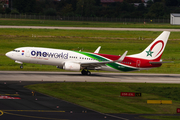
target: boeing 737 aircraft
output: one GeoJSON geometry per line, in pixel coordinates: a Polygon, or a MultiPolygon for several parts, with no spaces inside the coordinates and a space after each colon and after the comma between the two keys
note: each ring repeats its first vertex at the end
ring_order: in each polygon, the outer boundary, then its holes
{"type": "Polygon", "coordinates": [[[61,69],[74,71],[78,71],[83,70],[80,72],[84,75],[89,75],[92,73],[88,70],[96,70],[117,71],[130,71],[141,70],[145,70],[161,66],[163,62],[162,63],[161,57],[163,53],[165,47],[170,34],[170,32],[166,31],[165,31],[155,39],[145,50],[138,54],[130,55],[126,56],[127,52],[127,51],[121,56],[116,55],[100,54],[99,55],[100,46],[96,49],[94,53],[78,51],[65,50],[59,49],[42,48],[38,47],[21,47],[7,53],[6,52],[6,56],[12,59],[17,63],[21,64],[20,68],[23,68],[23,63],[31,63],[48,65],[52,65],[56,66],[61,69]]]}

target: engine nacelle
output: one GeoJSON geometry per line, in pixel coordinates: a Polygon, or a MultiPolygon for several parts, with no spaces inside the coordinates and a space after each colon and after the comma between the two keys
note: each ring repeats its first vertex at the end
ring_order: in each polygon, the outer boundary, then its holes
{"type": "Polygon", "coordinates": [[[66,70],[75,71],[79,71],[80,69],[80,64],[76,63],[74,63],[66,62],[65,64],[64,62],[63,69],[66,70]]]}

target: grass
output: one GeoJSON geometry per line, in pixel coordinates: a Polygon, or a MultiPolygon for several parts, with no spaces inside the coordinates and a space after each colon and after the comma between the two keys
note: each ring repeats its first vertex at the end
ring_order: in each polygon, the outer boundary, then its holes
{"type": "MultiPolygon", "coordinates": [[[[12,60],[6,57],[5,53],[19,47],[29,46],[34,47],[42,47],[62,49],[77,50],[92,52],[99,46],[102,46],[100,53],[119,55],[124,53],[124,51],[128,50],[128,55],[138,53],[145,49],[161,32],[137,31],[107,31],[85,30],[63,30],[33,29],[0,29],[0,43],[1,41],[0,48],[0,70],[20,70],[19,65],[12,60]],[[138,38],[140,37],[144,40],[138,38]]],[[[170,40],[168,42],[162,57],[163,60],[168,61],[175,61],[174,63],[170,63],[164,64],[159,68],[152,69],[148,71],[142,71],[140,72],[159,73],[175,73],[179,74],[180,68],[180,57],[179,55],[180,51],[179,46],[180,42],[179,36],[179,32],[172,32],[170,36],[170,40]]],[[[61,71],[53,66],[40,65],[32,64],[24,64],[24,70],[55,71],[61,71]]]]}
{"type": "Polygon", "coordinates": [[[100,112],[105,113],[122,113],[145,114],[175,114],[176,112],[176,108],[179,106],[180,102],[180,95],[178,91],[180,91],[180,85],[178,84],[159,84],[133,83],[98,83],[86,83],[88,82],[80,83],[68,83],[62,82],[64,83],[57,83],[39,84],[27,86],[26,87],[33,90],[61,99],[80,105],[100,112]],[[153,104],[147,104],[147,100],[172,100],[173,104],[169,105],[161,104],[160,105],[156,104],[152,105],[153,104]],[[142,97],[120,97],[120,92],[140,92],[142,93],[142,97]]]}
{"type": "Polygon", "coordinates": [[[171,25],[168,23],[155,23],[147,22],[146,24],[142,23],[131,23],[113,22],[100,22],[82,21],[72,21],[54,20],[43,20],[25,19],[7,19],[1,18],[0,21],[0,25],[8,25],[25,26],[51,26],[68,27],[100,27],[117,28],[164,28],[179,29],[180,27],[180,26],[175,25],[171,25]]]}

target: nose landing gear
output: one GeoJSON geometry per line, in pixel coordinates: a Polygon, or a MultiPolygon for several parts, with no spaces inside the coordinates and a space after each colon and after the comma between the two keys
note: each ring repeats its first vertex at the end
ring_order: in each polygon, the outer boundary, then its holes
{"type": "Polygon", "coordinates": [[[15,63],[21,64],[20,67],[20,69],[23,69],[23,62],[19,61],[16,60],[15,63]]]}
{"type": "Polygon", "coordinates": [[[21,63],[20,68],[23,69],[23,64],[22,65],[21,63]]]}

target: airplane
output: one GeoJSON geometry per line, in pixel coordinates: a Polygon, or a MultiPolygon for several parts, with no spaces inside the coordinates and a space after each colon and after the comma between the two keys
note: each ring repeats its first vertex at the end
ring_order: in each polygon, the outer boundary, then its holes
{"type": "Polygon", "coordinates": [[[67,70],[74,71],[78,71],[82,70],[81,73],[83,75],[91,75],[91,72],[88,70],[94,70],[115,71],[124,71],[147,70],[152,68],[159,67],[163,64],[161,63],[166,63],[161,60],[162,55],[169,37],[170,33],[169,31],[164,31],[143,51],[140,53],[126,56],[127,52],[126,50],[122,56],[116,55],[100,54],[99,52],[101,48],[101,46],[98,47],[94,52],[94,53],[78,51],[67,50],[59,49],[46,48],[36,47],[23,47],[17,48],[12,51],[6,53],[6,56],[10,58],[16,62],[17,63],[21,64],[20,68],[23,68],[23,63],[30,63],[46,65],[50,65],[57,66],[57,68],[67,70]]]}

